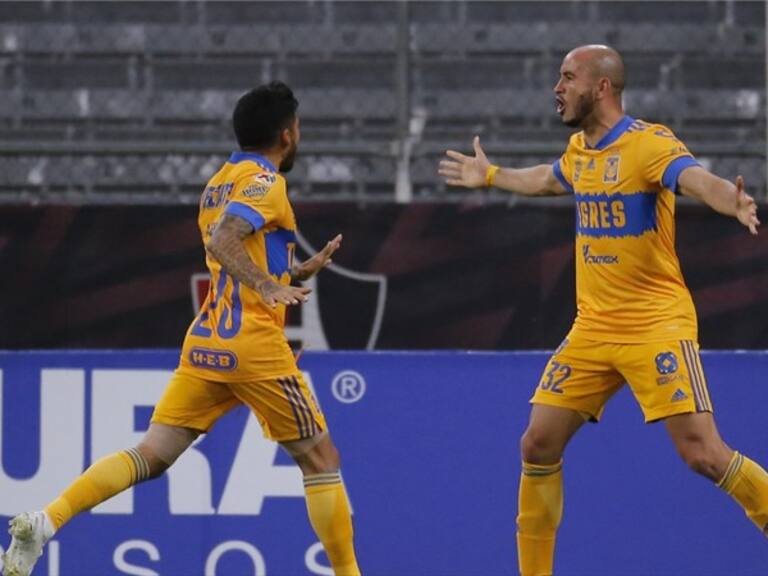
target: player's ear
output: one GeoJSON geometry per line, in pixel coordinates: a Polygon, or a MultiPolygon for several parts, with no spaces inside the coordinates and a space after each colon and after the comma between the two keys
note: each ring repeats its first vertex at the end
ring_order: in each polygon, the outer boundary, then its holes
{"type": "Polygon", "coordinates": [[[293,137],[290,126],[281,130],[280,135],[280,144],[281,148],[285,148],[290,147],[293,140],[293,137]]]}
{"type": "Polygon", "coordinates": [[[612,84],[609,78],[605,77],[599,79],[598,84],[598,89],[600,93],[606,96],[612,94],[612,84]]]}

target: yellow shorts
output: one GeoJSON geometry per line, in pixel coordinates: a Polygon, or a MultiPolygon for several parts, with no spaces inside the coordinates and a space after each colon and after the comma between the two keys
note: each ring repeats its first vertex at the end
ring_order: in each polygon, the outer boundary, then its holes
{"type": "Polygon", "coordinates": [[[207,432],[218,418],[237,405],[246,404],[257,417],[267,438],[280,442],[289,441],[312,437],[326,429],[325,419],[300,372],[280,378],[273,378],[244,383],[228,383],[211,381],[175,372],[154,410],[152,422],[185,427],[207,432]]]}
{"type": "Polygon", "coordinates": [[[689,340],[632,344],[608,343],[588,340],[582,337],[569,335],[550,358],[531,402],[571,409],[589,414],[595,421],[599,420],[605,405],[612,395],[626,382],[631,389],[643,412],[646,423],[677,414],[713,411],[699,356],[697,343],[689,340]]]}

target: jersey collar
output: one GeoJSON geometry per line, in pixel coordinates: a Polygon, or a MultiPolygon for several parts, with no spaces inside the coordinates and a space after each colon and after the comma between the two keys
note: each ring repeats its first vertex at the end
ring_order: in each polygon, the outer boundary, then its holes
{"type": "Polygon", "coordinates": [[[232,153],[228,161],[229,163],[234,164],[244,161],[250,161],[254,162],[263,168],[272,172],[276,172],[278,171],[270,161],[261,155],[251,152],[238,151],[232,153]]]}
{"type": "Polygon", "coordinates": [[[635,121],[632,117],[625,115],[604,135],[594,148],[591,148],[584,142],[587,149],[603,150],[608,146],[616,141],[631,125],[635,121]]]}

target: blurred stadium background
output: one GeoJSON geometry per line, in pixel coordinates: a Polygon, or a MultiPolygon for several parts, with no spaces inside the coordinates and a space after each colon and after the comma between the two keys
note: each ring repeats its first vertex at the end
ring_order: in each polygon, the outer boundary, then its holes
{"type": "MultiPolygon", "coordinates": [[[[766,3],[761,1],[611,2],[344,2],[340,1],[236,2],[207,1],[0,1],[0,265],[5,272],[0,289],[0,517],[40,506],[98,456],[138,441],[178,356],[177,348],[207,286],[196,209],[202,185],[234,148],[229,115],[239,93],[278,78],[292,85],[301,103],[302,143],[296,167],[288,179],[301,234],[298,254],[303,257],[339,231],[345,239],[334,268],[317,277],[313,300],[290,315],[289,340],[308,349],[300,363],[332,425],[355,512],[359,556],[368,576],[495,576],[515,571],[514,522],[519,435],[527,422],[528,400],[548,355],[566,333],[574,316],[573,207],[569,198],[524,201],[503,193],[449,189],[437,178],[436,164],[447,147],[466,150],[477,133],[493,160],[510,166],[552,161],[562,153],[569,133],[555,114],[552,90],[563,54],[578,44],[607,42],[622,51],[628,68],[627,113],[671,126],[703,164],[727,179],[742,173],[766,223],[766,3]]],[[[299,472],[259,434],[256,420],[238,408],[161,479],[72,522],[42,557],[38,576],[330,575],[306,518],[299,472]]],[[[560,576],[767,576],[765,540],[730,502],[683,468],[660,426],[646,426],[626,389],[613,400],[597,435],[588,430],[569,449],[566,510],[556,564],[560,576]]],[[[721,429],[730,443],[766,464],[768,439],[761,406],[768,404],[768,229],[753,239],[736,223],[683,198],[678,205],[677,247],[700,319],[703,358],[721,429]]]]}
{"type": "Polygon", "coordinates": [[[766,83],[765,3],[742,1],[664,2],[345,2],[323,1],[259,2],[180,1],[172,2],[88,2],[66,1],[0,2],[1,198],[93,202],[196,202],[200,187],[233,144],[228,120],[236,96],[256,84],[279,77],[294,87],[301,102],[305,149],[291,182],[295,199],[376,201],[409,200],[462,199],[467,193],[448,189],[436,177],[435,164],[447,145],[465,148],[475,132],[497,156],[514,164],[549,161],[563,150],[567,130],[559,125],[551,95],[563,53],[582,43],[608,43],[623,52],[628,68],[627,109],[635,116],[669,124],[709,167],[728,178],[743,172],[751,192],[766,197],[765,139],[766,83]]]}
{"type": "MultiPolygon", "coordinates": [[[[704,164],[727,179],[743,173],[749,192],[766,201],[766,3],[745,1],[659,2],[346,2],[324,1],[254,2],[195,1],[94,2],[54,1],[0,2],[0,203],[0,228],[5,231],[0,264],[25,271],[4,281],[2,295],[18,305],[0,310],[0,320],[18,329],[0,334],[0,348],[178,346],[196,297],[189,278],[205,271],[195,219],[200,188],[235,145],[230,126],[231,109],[238,95],[258,83],[280,78],[294,87],[301,104],[303,146],[289,183],[303,237],[301,255],[339,231],[348,239],[337,260],[346,270],[320,279],[321,309],[290,321],[325,329],[323,337],[312,327],[291,337],[317,348],[476,348],[555,348],[573,318],[572,211],[570,198],[528,202],[505,193],[449,188],[438,179],[435,166],[447,147],[466,151],[477,133],[494,162],[516,166],[552,161],[563,152],[569,132],[555,114],[552,90],[563,54],[576,45],[603,42],[623,52],[628,68],[627,110],[633,116],[669,124],[704,164]],[[58,292],[39,289],[54,282],[58,292]]],[[[767,348],[768,256],[765,234],[751,240],[732,222],[683,199],[678,214],[678,251],[699,310],[705,348],[767,348]]]]}

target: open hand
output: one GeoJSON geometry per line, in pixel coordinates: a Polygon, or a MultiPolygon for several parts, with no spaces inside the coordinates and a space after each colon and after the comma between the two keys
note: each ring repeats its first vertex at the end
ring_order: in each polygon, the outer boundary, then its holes
{"type": "Polygon", "coordinates": [[[744,189],[744,184],[743,177],[739,175],[736,180],[737,194],[737,201],[736,216],[741,223],[748,228],[751,234],[757,235],[757,227],[761,224],[757,217],[757,205],[753,197],[747,194],[744,189]]]}
{"type": "Polygon", "coordinates": [[[278,304],[291,305],[297,305],[308,301],[308,295],[311,291],[311,288],[300,287],[296,287],[288,285],[282,285],[270,280],[269,282],[265,282],[259,289],[259,293],[266,304],[273,308],[278,304]]]}
{"type": "Polygon", "coordinates": [[[341,247],[342,235],[338,234],[324,246],[325,247],[316,254],[304,262],[296,266],[293,272],[293,277],[298,280],[303,281],[308,279],[325,267],[332,263],[331,255],[341,247]]]}
{"type": "Polygon", "coordinates": [[[469,188],[475,188],[485,186],[486,182],[486,176],[490,163],[480,145],[479,136],[474,136],[473,145],[475,156],[471,157],[452,150],[446,151],[446,155],[452,160],[444,159],[440,162],[438,172],[445,180],[447,184],[455,186],[463,186],[469,188]]]}

